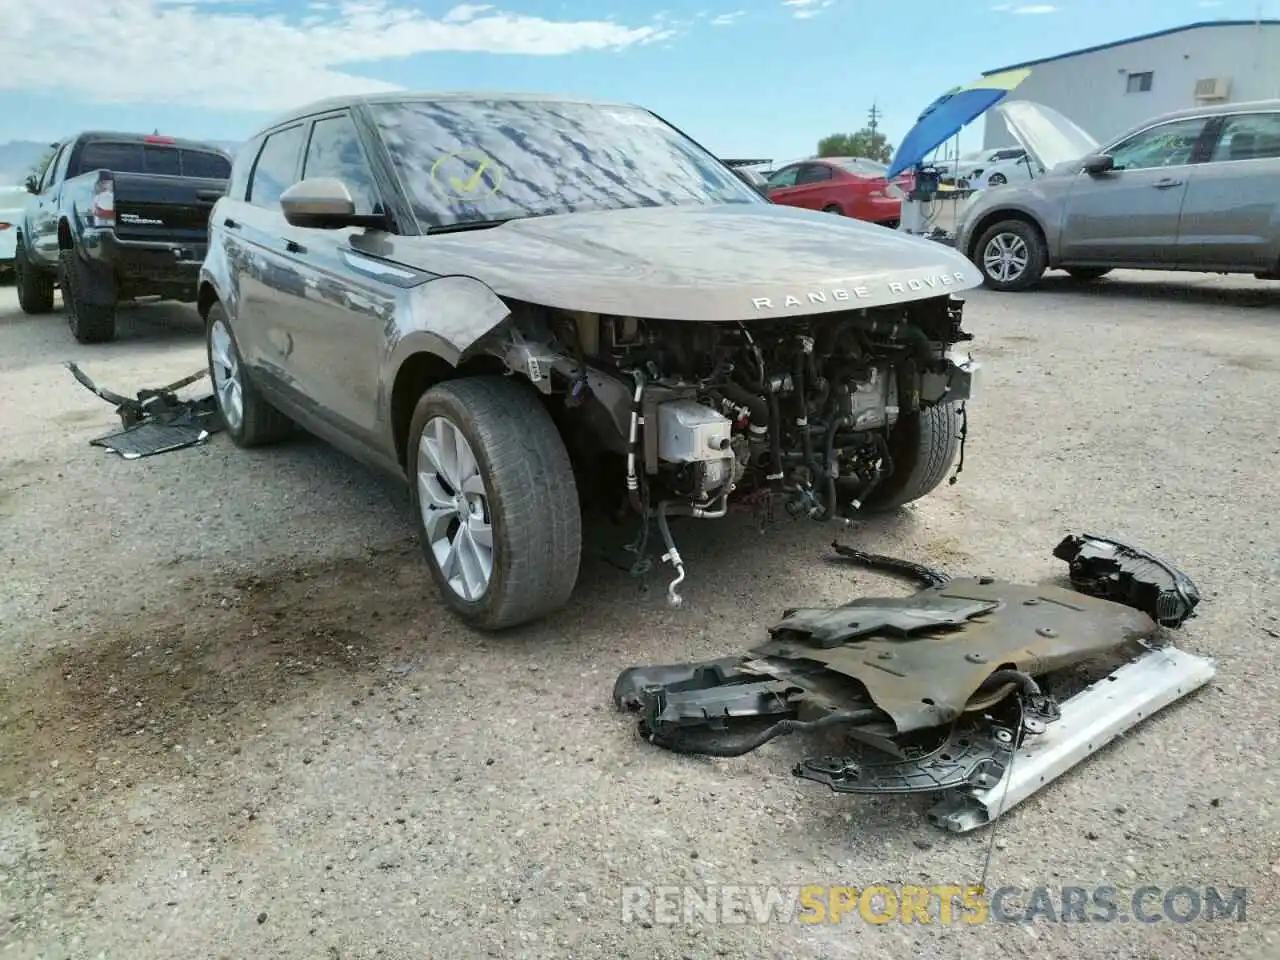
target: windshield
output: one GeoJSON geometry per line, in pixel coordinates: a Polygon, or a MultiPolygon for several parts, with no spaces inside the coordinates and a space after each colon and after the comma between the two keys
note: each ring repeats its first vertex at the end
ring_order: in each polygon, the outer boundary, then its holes
{"type": "Polygon", "coordinates": [[[1028,101],[1004,101],[991,108],[1001,114],[1009,130],[1039,165],[1047,172],[1062,163],[1082,159],[1095,151],[1099,145],[1095,139],[1069,119],[1049,107],[1028,101]]]}
{"type": "Polygon", "coordinates": [[[371,104],[370,109],[421,227],[561,213],[639,207],[767,202],[721,162],[649,112],[639,108],[569,102],[489,100],[414,100],[371,104]]]}

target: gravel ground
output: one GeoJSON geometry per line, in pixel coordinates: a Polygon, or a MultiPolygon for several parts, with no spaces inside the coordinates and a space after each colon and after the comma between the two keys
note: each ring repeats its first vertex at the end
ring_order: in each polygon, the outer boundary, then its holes
{"type": "Polygon", "coordinates": [[[1207,600],[1178,643],[1219,661],[1214,685],[1157,717],[1000,821],[996,834],[942,835],[923,823],[924,802],[839,797],[788,772],[803,745],[784,740],[734,762],[680,758],[637,742],[632,719],[611,712],[610,685],[623,666],[723,655],[760,634],[785,605],[837,602],[859,593],[905,593],[901,583],[823,563],[832,529],[786,522],[762,534],[747,520],[697,526],[680,544],[690,565],[685,608],[675,612],[592,553],[575,604],[552,622],[499,639],[472,636],[441,611],[411,539],[406,494],[314,440],[246,454],[225,440],[131,464],[87,445],[115,422],[111,408],[82,389],[58,363],[74,357],[98,382],[124,392],[180,376],[204,364],[198,321],[186,307],[150,306],[128,311],[119,343],[79,348],[60,317],[24,317],[10,289],[0,290],[0,951],[5,958],[469,958],[1100,957],[1261,959],[1279,956],[1280,832],[1277,827],[1280,584],[1275,489],[1280,453],[1274,397],[1280,384],[1280,288],[1249,280],[1121,273],[1088,289],[1054,278],[1034,295],[971,295],[967,321],[985,369],[960,483],[847,536],[865,549],[930,562],[954,571],[1034,580],[1061,575],[1049,552],[1064,533],[1085,529],[1130,538],[1173,559],[1199,580],[1207,600]],[[623,924],[619,907],[623,885],[977,883],[990,852],[988,886],[1250,886],[1249,922],[1034,924],[623,924]]]}

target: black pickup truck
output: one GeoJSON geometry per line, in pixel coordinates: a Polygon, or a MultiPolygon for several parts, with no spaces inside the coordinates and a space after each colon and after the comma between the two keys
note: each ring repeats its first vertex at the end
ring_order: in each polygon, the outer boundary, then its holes
{"type": "Polygon", "coordinates": [[[214,145],[153,135],[87,131],[54,145],[54,152],[42,173],[30,175],[25,185],[31,195],[19,225],[15,255],[15,279],[21,307],[28,315],[52,312],[55,286],[60,287],[72,332],[80,343],[99,343],[114,339],[116,307],[120,302],[149,297],[190,302],[196,298],[199,269],[207,248],[209,215],[214,203],[225,191],[231,167],[231,156],[214,145]]]}

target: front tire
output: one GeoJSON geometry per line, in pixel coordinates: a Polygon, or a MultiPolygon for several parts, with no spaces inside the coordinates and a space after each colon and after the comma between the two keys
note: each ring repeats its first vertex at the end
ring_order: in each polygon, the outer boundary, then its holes
{"type": "Polygon", "coordinates": [[[245,449],[280,441],[292,434],[293,422],[274,407],[262,396],[249,378],[222,305],[215,302],[208,312],[206,326],[206,341],[210,378],[213,384],[218,408],[225,430],[237,446],[245,449]]]}
{"type": "Polygon", "coordinates": [[[422,394],[415,409],[409,432],[406,464],[422,547],[433,578],[446,605],[463,621],[478,629],[493,631],[538,620],[567,604],[577,582],[582,546],[581,509],[570,457],[549,413],[528,385],[509,377],[484,376],[447,381],[422,394]]]}
{"type": "Polygon", "coordinates": [[[839,216],[844,216],[844,211],[838,204],[827,204],[822,210],[822,212],[839,216]]]}
{"type": "Polygon", "coordinates": [[[1007,184],[1008,181],[1006,175],[999,173],[993,173],[988,180],[988,186],[993,187],[1007,184]]]}
{"type": "Polygon", "coordinates": [[[975,248],[974,262],[983,274],[985,286],[991,289],[1008,292],[1025,290],[1035,284],[1042,276],[1047,266],[1047,251],[1045,243],[1038,229],[1027,221],[1011,219],[994,224],[983,233],[975,248]]]}
{"type": "Polygon", "coordinates": [[[86,268],[75,249],[60,251],[60,273],[63,298],[68,317],[69,326],[76,340],[83,344],[97,344],[113,341],[116,333],[116,304],[88,303],[83,295],[87,281],[86,268]]]}
{"type": "Polygon", "coordinates": [[[14,264],[14,277],[20,308],[28,315],[48,314],[53,311],[55,280],[52,274],[39,270],[28,258],[23,240],[19,238],[16,246],[14,264]]]}
{"type": "Polygon", "coordinates": [[[868,512],[888,512],[926,496],[940,485],[954,464],[960,445],[959,435],[960,415],[956,403],[946,403],[923,409],[914,414],[904,414],[899,417],[890,436],[888,444],[894,471],[875,488],[863,503],[862,510],[868,512]]]}

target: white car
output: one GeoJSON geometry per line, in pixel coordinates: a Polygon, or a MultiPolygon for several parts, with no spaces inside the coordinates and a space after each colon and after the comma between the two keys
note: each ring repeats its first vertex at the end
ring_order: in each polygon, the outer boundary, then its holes
{"type": "MultiPolygon", "coordinates": [[[[960,160],[956,165],[955,180],[957,185],[978,188],[998,186],[1010,182],[1033,179],[1033,168],[1034,161],[1023,147],[1006,147],[981,152],[974,157],[960,160]]],[[[1034,175],[1038,176],[1043,171],[1036,169],[1034,175]]]]}
{"type": "Polygon", "coordinates": [[[23,186],[0,187],[0,272],[7,273],[13,269],[15,253],[17,226],[30,195],[23,186]]]}

